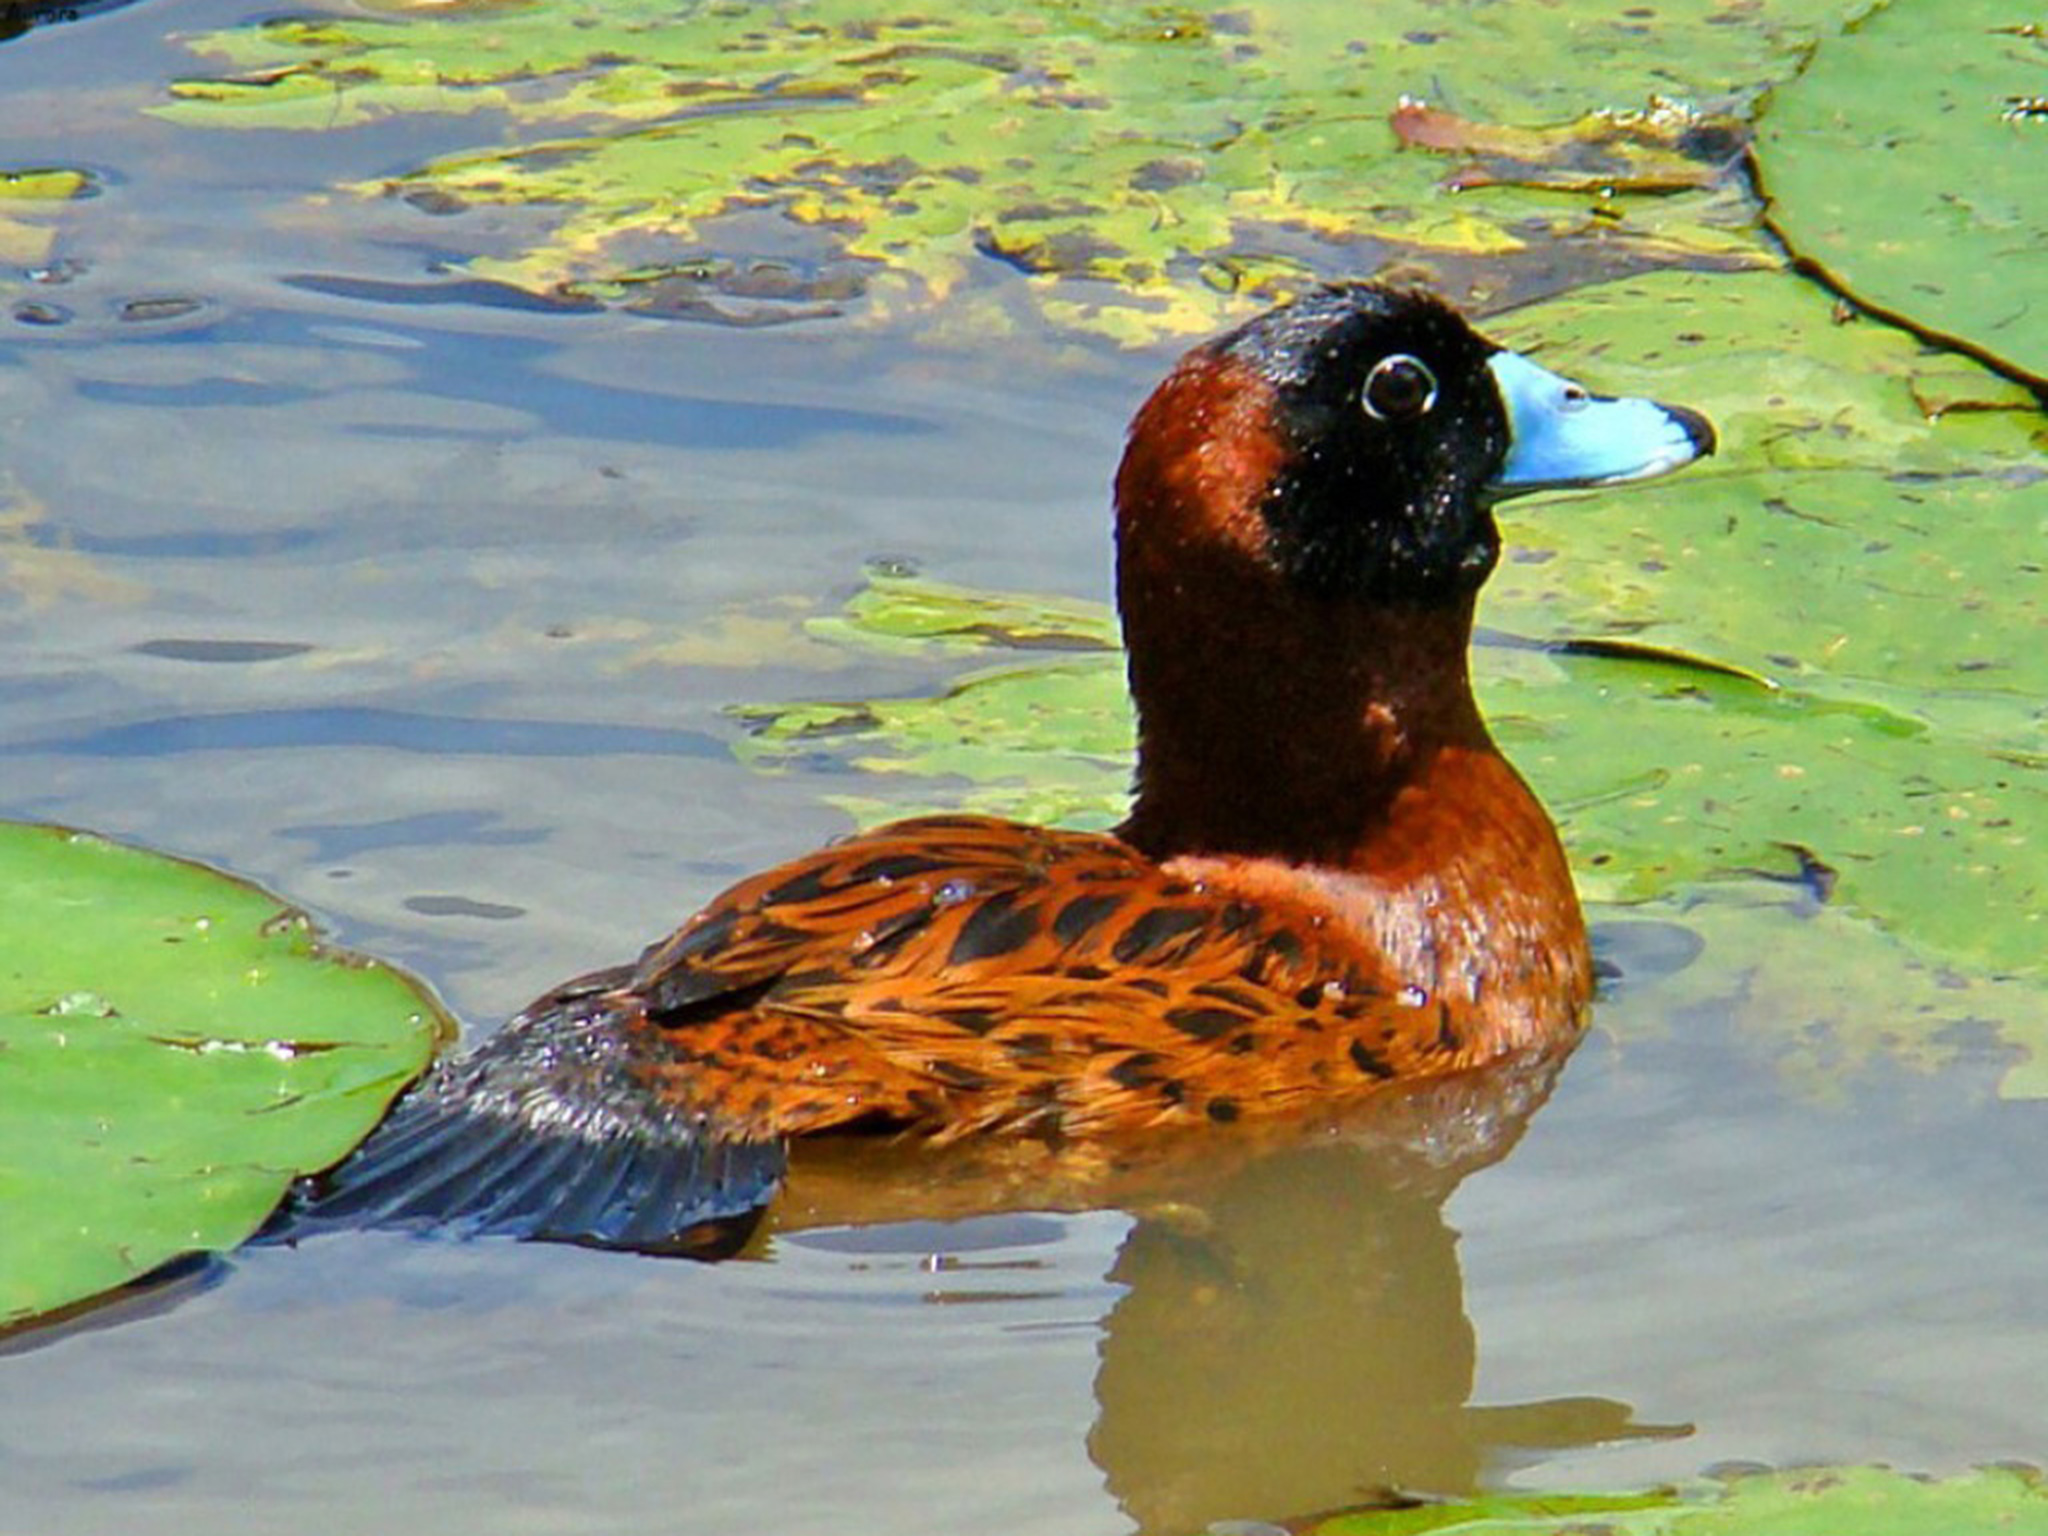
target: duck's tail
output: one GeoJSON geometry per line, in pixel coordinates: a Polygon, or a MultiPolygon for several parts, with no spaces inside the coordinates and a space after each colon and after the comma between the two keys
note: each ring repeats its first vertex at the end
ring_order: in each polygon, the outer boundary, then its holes
{"type": "Polygon", "coordinates": [[[635,1074],[618,1025],[602,998],[616,974],[606,973],[560,988],[467,1055],[442,1064],[406,1094],[360,1149],[327,1173],[302,1181],[262,1236],[280,1242],[342,1228],[400,1227],[466,1236],[494,1235],[707,1258],[727,1257],[744,1244],[783,1177],[786,1156],[781,1142],[723,1137],[708,1116],[666,1100],[635,1074]]]}

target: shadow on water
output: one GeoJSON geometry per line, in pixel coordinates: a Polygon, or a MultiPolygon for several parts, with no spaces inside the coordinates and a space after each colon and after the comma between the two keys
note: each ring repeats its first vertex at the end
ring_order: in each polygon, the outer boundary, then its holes
{"type": "Polygon", "coordinates": [[[1628,1403],[1583,1395],[1496,1406],[1472,1404],[1478,1355],[1453,1231],[1442,1208],[1464,1178],[1505,1158],[1552,1090],[1563,1059],[1553,1056],[1393,1090],[1341,1116],[1305,1125],[1057,1152],[1013,1146],[927,1150],[904,1144],[800,1143],[785,1196],[770,1217],[769,1232],[1115,1204],[1136,1218],[1108,1274],[1124,1291],[1101,1324],[1089,1451],[1121,1509],[1146,1533],[1198,1532],[1216,1521],[1296,1515],[1400,1499],[1403,1494],[1468,1495],[1512,1466],[1562,1450],[1689,1435],[1692,1426],[1638,1424],[1628,1403]]]}
{"type": "Polygon", "coordinates": [[[215,1253],[188,1253],[172,1259],[118,1288],[38,1316],[19,1326],[0,1328],[0,1359],[53,1346],[75,1338],[157,1318],[222,1285],[234,1271],[229,1261],[215,1253]]]}

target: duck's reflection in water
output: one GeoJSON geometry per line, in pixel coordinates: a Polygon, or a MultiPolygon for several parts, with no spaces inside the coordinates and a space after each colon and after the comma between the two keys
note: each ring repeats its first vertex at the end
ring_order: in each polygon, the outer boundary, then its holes
{"type": "Polygon", "coordinates": [[[1576,1396],[1505,1406],[1471,1405],[1478,1344],[1465,1308],[1456,1236],[1442,1207],[1464,1177],[1505,1157],[1549,1093],[1562,1059],[1554,1054],[1394,1089],[1337,1119],[1071,1149],[842,1143],[800,1149],[786,1196],[770,1219],[775,1230],[886,1220],[957,1218],[1003,1211],[1122,1207],[1136,1218],[1110,1274],[1127,1289],[1103,1322],[1089,1450],[1122,1508],[1144,1532],[1180,1536],[1218,1520],[1287,1518],[1414,1493],[1461,1495],[1531,1454],[1623,1439],[1683,1435],[1687,1427],[1636,1425],[1627,1403],[1576,1396]]]}

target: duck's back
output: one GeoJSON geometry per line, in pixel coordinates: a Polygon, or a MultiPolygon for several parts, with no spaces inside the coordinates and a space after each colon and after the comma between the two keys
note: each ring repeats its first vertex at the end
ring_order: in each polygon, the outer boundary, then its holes
{"type": "MultiPolygon", "coordinates": [[[[936,817],[891,824],[736,885],[624,973],[544,999],[531,1014],[572,1000],[633,1041],[647,1089],[736,1136],[759,1139],[855,1127],[902,1128],[941,1138],[1004,1127],[1073,1137],[1279,1111],[1395,1078],[1451,1070],[1494,1054],[1429,976],[1399,969],[1337,905],[1362,898],[1298,881],[1284,889],[1255,866],[1216,861],[1156,864],[1114,836],[1058,832],[989,818],[936,817]]],[[[1414,932],[1416,915],[1370,914],[1375,930],[1414,932]]]]}
{"type": "MultiPolygon", "coordinates": [[[[1343,908],[1365,899],[1356,879],[1337,889],[1226,861],[1155,862],[1115,836],[1053,831],[990,818],[947,815],[901,822],[838,843],[732,887],[632,966],[593,974],[548,993],[474,1052],[439,1069],[336,1176],[316,1209],[329,1221],[453,1221],[469,1230],[618,1241],[603,1223],[629,1190],[637,1229],[695,1225],[757,1207],[779,1178],[781,1138],[836,1131],[899,1130],[940,1140],[1001,1129],[1063,1139],[1271,1115],[1368,1092],[1388,1081],[1469,1067],[1496,1052],[1462,1006],[1376,948],[1374,932],[1416,933],[1427,912],[1372,911],[1363,930],[1343,908]],[[618,1166],[586,1174],[572,1154],[601,1145],[618,1166]]],[[[1550,1033],[1575,1031],[1582,997],[1557,1010],[1550,1033]]]]}

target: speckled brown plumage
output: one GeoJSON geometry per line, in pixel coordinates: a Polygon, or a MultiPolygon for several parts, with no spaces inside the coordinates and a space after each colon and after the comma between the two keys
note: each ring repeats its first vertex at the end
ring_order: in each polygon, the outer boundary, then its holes
{"type": "Polygon", "coordinates": [[[1412,898],[1368,883],[1291,882],[1280,869],[1248,871],[1197,860],[1156,865],[1119,838],[1047,831],[985,818],[937,817],[895,824],[755,877],[723,895],[600,996],[621,1030],[647,1035],[648,1087],[757,1139],[856,1126],[911,1126],[944,1138],[1009,1127],[1065,1137],[1272,1113],[1405,1077],[1471,1065],[1501,1052],[1507,1039],[1571,1029],[1586,991],[1582,936],[1568,900],[1524,949],[1562,959],[1556,975],[1500,975],[1488,943],[1424,960],[1417,945],[1423,912],[1395,913],[1412,898]],[[1345,905],[1375,908],[1376,945],[1339,918],[1345,905]],[[1544,1018],[1529,1013],[1530,981],[1544,983],[1544,1018]],[[1389,949],[1408,951],[1408,965],[1389,964],[1389,949]]]}

